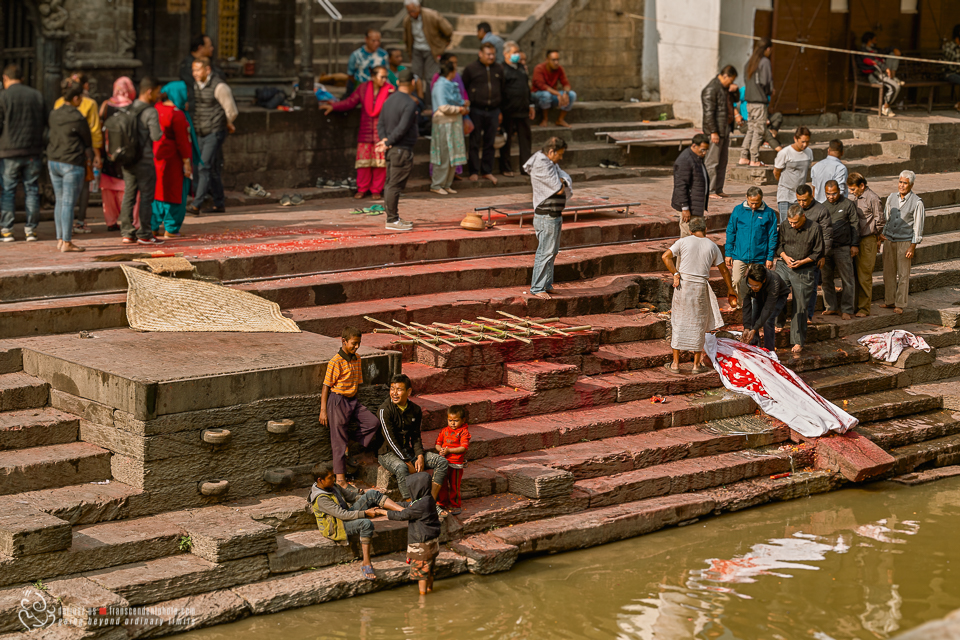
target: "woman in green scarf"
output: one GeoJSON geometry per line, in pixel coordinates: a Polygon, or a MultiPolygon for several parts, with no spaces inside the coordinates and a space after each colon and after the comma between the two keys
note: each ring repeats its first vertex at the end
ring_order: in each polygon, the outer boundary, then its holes
{"type": "Polygon", "coordinates": [[[174,81],[162,87],[161,99],[156,105],[163,137],[154,144],[154,156],[157,178],[152,220],[154,234],[158,233],[160,226],[164,226],[164,239],[175,239],[181,237],[180,231],[185,215],[193,168],[193,159],[199,161],[200,155],[197,139],[187,106],[187,88],[183,81],[174,81]]]}

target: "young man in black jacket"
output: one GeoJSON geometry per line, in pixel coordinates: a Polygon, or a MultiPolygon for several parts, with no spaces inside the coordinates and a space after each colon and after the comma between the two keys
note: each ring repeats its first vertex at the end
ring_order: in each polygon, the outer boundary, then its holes
{"type": "Polygon", "coordinates": [[[708,196],[710,181],[703,159],[707,155],[710,144],[706,134],[695,134],[691,145],[679,155],[673,167],[674,177],[674,186],[671,204],[672,208],[680,213],[680,238],[691,235],[689,224],[691,216],[704,216],[708,206],[708,196]]]}
{"type": "Polygon", "coordinates": [[[504,70],[502,66],[495,62],[495,46],[490,43],[483,43],[480,48],[478,59],[468,65],[462,72],[462,77],[470,102],[470,117],[475,127],[470,136],[468,166],[471,181],[477,181],[480,176],[496,185],[497,180],[492,174],[495,151],[494,144],[498,126],[503,95],[504,70]]]}
{"type": "Polygon", "coordinates": [[[730,92],[730,88],[738,74],[733,66],[727,65],[721,71],[701,92],[702,110],[702,128],[704,133],[710,136],[711,147],[705,159],[705,164],[709,176],[712,193],[711,197],[720,198],[727,197],[723,190],[729,151],[730,136],[733,123],[741,117],[734,113],[730,92]]]}
{"type": "Polygon", "coordinates": [[[27,220],[25,224],[26,240],[31,241],[38,240],[35,231],[39,223],[40,206],[38,181],[42,168],[41,157],[44,145],[44,132],[47,116],[42,93],[22,83],[22,68],[16,64],[9,64],[3,70],[3,91],[0,91],[0,165],[2,169],[2,199],[0,203],[0,237],[4,243],[14,241],[13,229],[15,209],[15,192],[18,181],[24,185],[27,220]]]}
{"type": "Polygon", "coordinates": [[[766,269],[763,264],[751,264],[748,269],[741,286],[744,296],[741,301],[743,330],[742,339],[747,344],[758,345],[760,337],[759,332],[762,328],[763,336],[763,348],[773,352],[776,339],[775,324],[778,317],[785,307],[790,291],[789,285],[775,271],[766,269]]]}
{"type": "Polygon", "coordinates": [[[398,374],[391,379],[390,396],[379,408],[378,413],[383,435],[383,443],[378,452],[378,462],[396,477],[401,495],[406,500],[411,500],[411,493],[408,487],[408,475],[424,471],[429,468],[434,470],[432,493],[434,500],[438,494],[448,471],[449,465],[445,458],[434,453],[424,451],[421,432],[422,412],[419,406],[408,400],[413,388],[410,380],[405,374],[398,374]]]}
{"type": "Polygon", "coordinates": [[[500,150],[499,161],[501,174],[508,177],[514,177],[511,158],[513,138],[517,139],[519,146],[519,166],[523,174],[522,168],[532,154],[532,138],[530,121],[535,118],[535,107],[532,101],[530,89],[530,82],[526,68],[520,62],[520,47],[515,41],[509,41],[504,44],[504,78],[502,104],[502,129],[506,136],[505,144],[500,150]]]}

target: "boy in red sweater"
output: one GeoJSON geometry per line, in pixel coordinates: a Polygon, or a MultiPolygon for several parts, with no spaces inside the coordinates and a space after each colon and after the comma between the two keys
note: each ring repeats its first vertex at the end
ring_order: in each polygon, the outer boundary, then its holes
{"type": "Polygon", "coordinates": [[[462,512],[461,497],[461,483],[463,472],[466,462],[466,452],[469,446],[470,434],[468,429],[466,408],[460,405],[453,405],[448,410],[448,425],[442,429],[437,439],[436,446],[438,454],[445,457],[449,465],[449,471],[438,495],[437,503],[454,515],[458,515],[462,512]]]}

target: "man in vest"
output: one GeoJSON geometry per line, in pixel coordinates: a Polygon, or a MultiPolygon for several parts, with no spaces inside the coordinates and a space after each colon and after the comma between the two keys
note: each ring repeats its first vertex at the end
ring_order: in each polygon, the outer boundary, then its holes
{"type": "Polygon", "coordinates": [[[208,194],[213,198],[213,207],[209,212],[222,214],[225,210],[225,203],[221,172],[223,166],[222,147],[227,134],[236,131],[233,123],[238,113],[231,89],[218,75],[212,74],[210,60],[206,58],[198,58],[193,61],[192,66],[194,99],[189,106],[196,131],[200,150],[200,165],[193,171],[198,177],[194,202],[187,206],[187,212],[195,216],[200,216],[200,208],[208,194]]]}
{"type": "Polygon", "coordinates": [[[914,172],[907,170],[901,172],[898,179],[898,191],[889,195],[886,201],[884,213],[885,222],[881,238],[883,242],[883,270],[885,290],[885,300],[881,308],[893,308],[895,313],[902,314],[908,303],[910,270],[916,247],[922,240],[925,217],[925,210],[923,202],[913,191],[916,176],[914,172]]]}

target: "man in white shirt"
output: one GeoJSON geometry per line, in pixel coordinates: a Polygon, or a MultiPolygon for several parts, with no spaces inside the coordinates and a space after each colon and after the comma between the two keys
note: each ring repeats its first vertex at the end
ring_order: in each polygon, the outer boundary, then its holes
{"type": "Polygon", "coordinates": [[[540,151],[532,156],[523,167],[531,179],[533,194],[534,219],[533,223],[538,241],[538,247],[535,256],[530,294],[543,299],[548,299],[553,291],[554,263],[559,250],[562,216],[567,200],[572,194],[572,179],[558,165],[564,154],[567,144],[562,138],[551,137],[540,151]]]}
{"type": "Polygon", "coordinates": [[[840,187],[841,198],[847,198],[848,194],[846,181],[848,174],[847,168],[841,161],[844,150],[842,140],[834,139],[829,142],[827,157],[814,165],[811,171],[811,179],[814,189],[815,199],[822,203],[826,201],[825,186],[828,181],[835,180],[840,187]]]}
{"type": "Polygon", "coordinates": [[[810,130],[804,126],[799,126],[795,131],[793,144],[785,147],[777,154],[774,166],[774,177],[778,182],[777,197],[780,222],[783,223],[787,218],[787,211],[791,203],[797,202],[796,189],[802,184],[806,183],[807,177],[813,158],[812,151],[808,148],[811,136],[810,130]]]}

